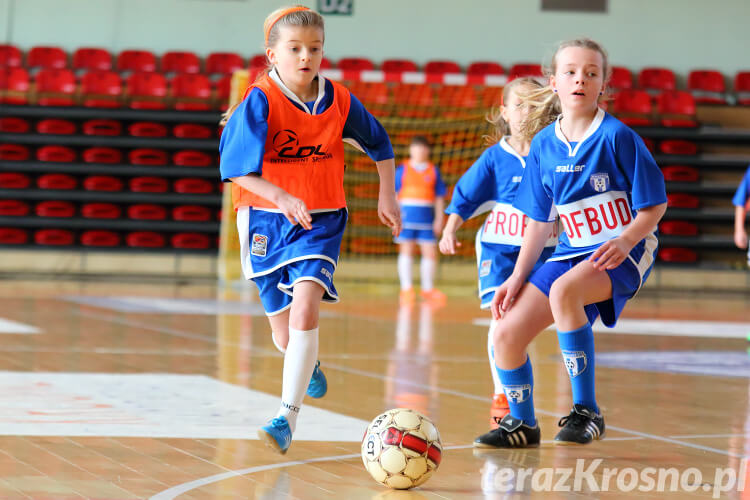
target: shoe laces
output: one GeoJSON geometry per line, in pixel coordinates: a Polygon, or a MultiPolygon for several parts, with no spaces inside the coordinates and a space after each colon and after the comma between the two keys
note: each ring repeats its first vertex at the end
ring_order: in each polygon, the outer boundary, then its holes
{"type": "Polygon", "coordinates": [[[577,412],[573,409],[569,415],[561,418],[558,423],[558,427],[569,427],[577,429],[581,429],[585,428],[588,422],[591,418],[587,416],[577,412]]]}
{"type": "Polygon", "coordinates": [[[272,419],[271,423],[274,428],[281,429],[288,428],[289,424],[286,418],[281,417],[277,417],[272,419]]]}

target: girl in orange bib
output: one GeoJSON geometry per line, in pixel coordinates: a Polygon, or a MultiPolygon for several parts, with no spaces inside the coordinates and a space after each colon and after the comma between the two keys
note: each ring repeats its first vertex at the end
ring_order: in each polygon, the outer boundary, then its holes
{"type": "Polygon", "coordinates": [[[380,179],[378,215],[396,236],[401,228],[399,209],[395,198],[393,150],[385,130],[346,88],[318,74],[323,55],[324,21],[319,14],[303,6],[281,8],[269,15],[264,24],[266,55],[273,67],[248,88],[243,101],[230,111],[220,143],[222,180],[232,182],[233,203],[236,210],[243,272],[260,290],[260,298],[270,322],[274,344],[284,355],[282,402],[276,417],[258,431],[260,438],[283,454],[289,448],[304,394],[321,398],[328,388],[317,361],[319,301],[338,302],[338,296],[333,281],[347,215],[343,184],[345,140],[368,154],[376,163],[380,179]]]}

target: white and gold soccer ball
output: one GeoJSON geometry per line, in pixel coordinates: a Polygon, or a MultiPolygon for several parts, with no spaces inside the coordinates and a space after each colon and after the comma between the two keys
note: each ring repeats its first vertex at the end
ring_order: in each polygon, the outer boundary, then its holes
{"type": "Polygon", "coordinates": [[[387,411],[377,416],[368,427],[362,440],[361,453],[365,468],[376,481],[388,487],[396,489],[408,489],[422,484],[427,481],[439,466],[442,456],[442,445],[438,431],[430,419],[415,410],[400,408],[387,411]]]}

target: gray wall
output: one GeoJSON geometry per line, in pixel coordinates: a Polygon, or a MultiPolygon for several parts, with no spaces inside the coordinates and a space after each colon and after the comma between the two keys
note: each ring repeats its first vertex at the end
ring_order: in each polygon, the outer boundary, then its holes
{"type": "MultiPolygon", "coordinates": [[[[442,0],[354,0],[354,17],[327,17],[327,55],[334,60],[345,56],[360,55],[379,61],[386,58],[409,57],[420,63],[430,59],[449,58],[464,64],[473,60],[495,60],[507,66],[515,62],[537,62],[550,53],[556,41],[583,35],[591,36],[603,43],[610,53],[612,63],[636,70],[649,65],[664,65],[684,75],[691,69],[702,67],[717,68],[732,77],[738,69],[750,69],[750,57],[746,49],[750,46],[750,2],[746,0],[610,0],[608,14],[541,13],[539,0],[468,0],[461,2],[442,0]]],[[[0,38],[26,49],[34,45],[57,44],[70,51],[81,46],[102,46],[114,51],[130,48],[148,48],[160,53],[170,49],[188,49],[204,55],[212,51],[233,50],[247,56],[262,51],[262,23],[265,16],[276,7],[289,2],[266,0],[0,0],[0,38]]],[[[309,0],[301,3],[314,7],[317,2],[309,0]]]]}

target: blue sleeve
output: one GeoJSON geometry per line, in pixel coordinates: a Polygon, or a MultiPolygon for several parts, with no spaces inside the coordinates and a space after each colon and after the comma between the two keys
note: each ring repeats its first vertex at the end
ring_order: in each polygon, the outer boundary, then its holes
{"type": "Polygon", "coordinates": [[[734,206],[742,206],[744,207],[748,199],[749,194],[748,189],[750,186],[750,167],[749,166],[742,180],[737,189],[732,201],[734,206]]]}
{"type": "Polygon", "coordinates": [[[465,220],[473,216],[476,211],[483,203],[493,200],[495,196],[494,168],[491,162],[489,150],[486,150],[477,160],[462,176],[458,181],[454,189],[451,201],[445,212],[449,214],[455,213],[465,220]]]}
{"type": "Polygon", "coordinates": [[[514,200],[513,206],[535,221],[550,222],[555,219],[553,208],[553,200],[551,194],[543,185],[541,171],[540,155],[541,149],[538,135],[532,141],[524,170],[523,176],[514,200]]]}
{"type": "Polygon", "coordinates": [[[265,144],[268,132],[268,101],[264,93],[259,88],[253,88],[247,98],[242,101],[229,119],[222,133],[219,146],[220,156],[220,173],[223,181],[227,181],[231,178],[247,175],[253,173],[261,175],[265,144]]]}
{"type": "Polygon", "coordinates": [[[401,164],[396,167],[395,174],[395,189],[396,193],[399,193],[401,189],[402,185],[402,181],[404,168],[403,164],[401,164]]]}
{"type": "Polygon", "coordinates": [[[439,168],[435,165],[434,167],[436,176],[435,191],[435,195],[439,197],[441,196],[445,196],[446,192],[446,186],[441,176],[439,168]]]}
{"type": "Polygon", "coordinates": [[[374,161],[380,161],[394,158],[394,155],[391,143],[387,133],[378,120],[369,113],[358,99],[354,95],[350,93],[351,99],[349,111],[342,135],[344,139],[353,140],[374,161]]]}
{"type": "Polygon", "coordinates": [[[616,134],[614,148],[617,161],[624,172],[629,178],[632,188],[632,209],[637,210],[667,202],[664,178],[662,173],[640,136],[627,127],[621,127],[616,134]]]}

